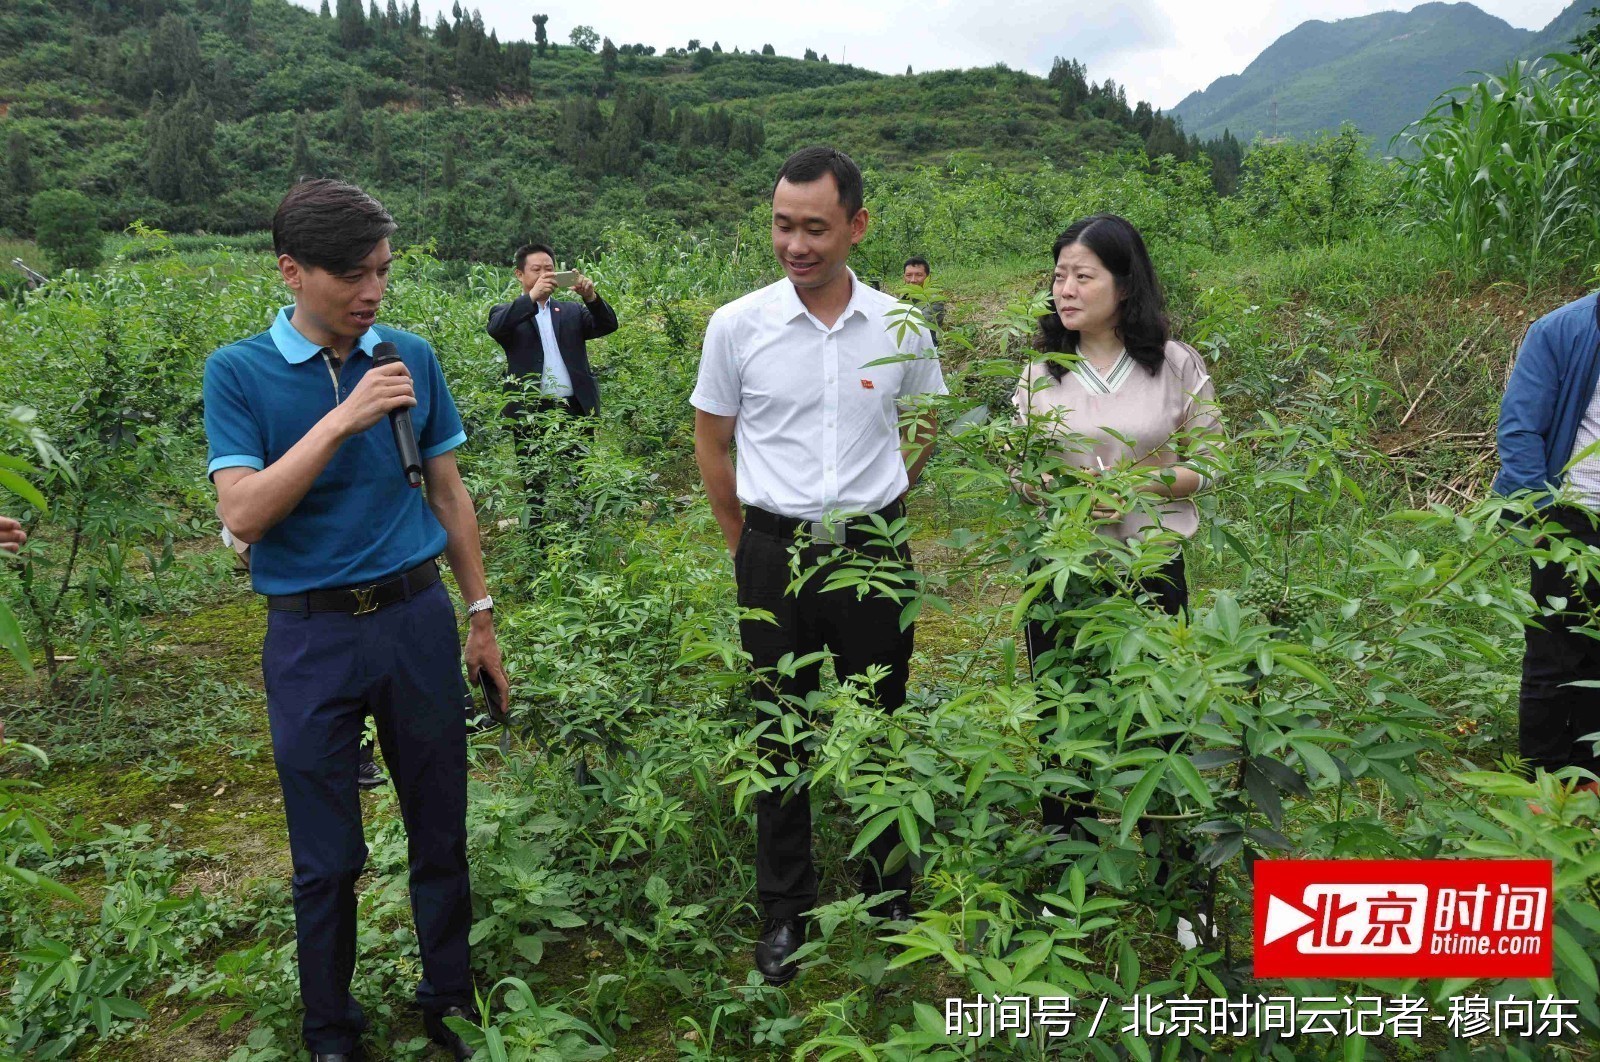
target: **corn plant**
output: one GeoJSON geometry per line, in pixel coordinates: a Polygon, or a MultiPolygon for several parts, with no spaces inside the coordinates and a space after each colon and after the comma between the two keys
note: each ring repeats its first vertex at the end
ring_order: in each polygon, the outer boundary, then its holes
{"type": "Polygon", "coordinates": [[[1468,272],[1512,275],[1531,285],[1590,258],[1600,239],[1600,189],[1593,180],[1593,165],[1600,142],[1600,56],[1556,53],[1537,61],[1516,61],[1501,74],[1444,93],[1430,111],[1398,137],[1408,188],[1423,213],[1419,225],[1446,246],[1457,267],[1468,272]]]}

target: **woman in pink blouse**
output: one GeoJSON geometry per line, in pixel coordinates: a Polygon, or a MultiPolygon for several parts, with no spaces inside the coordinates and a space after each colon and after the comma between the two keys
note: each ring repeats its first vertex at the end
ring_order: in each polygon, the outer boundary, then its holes
{"type": "MultiPolygon", "coordinates": [[[[1024,371],[1013,398],[1019,418],[1031,418],[1060,463],[1093,477],[1110,471],[1120,484],[1133,480],[1136,498],[1118,509],[1094,508],[1095,531],[1119,542],[1163,531],[1188,539],[1200,523],[1192,496],[1207,485],[1219,425],[1210,378],[1198,352],[1170,336],[1164,297],[1141,235],[1127,220],[1101,214],[1075,222],[1055,241],[1050,313],[1041,317],[1036,346],[1046,357],[1024,371]]],[[[1181,549],[1168,564],[1137,587],[1153,605],[1172,615],[1187,607],[1189,597],[1181,549]]],[[[1081,794],[1043,801],[1044,823],[1074,837],[1087,838],[1094,815],[1081,794]]],[[[1033,620],[1026,631],[1030,663],[1037,669],[1041,657],[1071,650],[1073,631],[1058,630],[1055,623],[1033,620]]],[[[1024,496],[1040,504],[1049,504],[1046,483],[1018,483],[1024,496]]],[[[1085,593],[1107,595],[1119,592],[1111,586],[1088,586],[1085,593]]],[[[1040,599],[1046,609],[1058,604],[1047,594],[1040,599]]],[[[1192,861],[1192,853],[1179,852],[1180,860],[1192,861]]]]}

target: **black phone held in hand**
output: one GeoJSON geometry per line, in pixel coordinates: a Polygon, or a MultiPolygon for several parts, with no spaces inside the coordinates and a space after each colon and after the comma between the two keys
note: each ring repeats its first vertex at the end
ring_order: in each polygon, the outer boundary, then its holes
{"type": "Polygon", "coordinates": [[[486,668],[480,668],[478,681],[484,695],[486,711],[492,722],[503,726],[509,721],[497,687],[486,668]]]}

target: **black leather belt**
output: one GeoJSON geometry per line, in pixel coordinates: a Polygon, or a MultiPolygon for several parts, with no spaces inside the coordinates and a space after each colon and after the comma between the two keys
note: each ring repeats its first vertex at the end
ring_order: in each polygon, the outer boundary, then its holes
{"type": "MultiPolygon", "coordinates": [[[[813,541],[826,544],[866,545],[879,537],[874,527],[855,526],[865,518],[857,517],[836,522],[831,528],[822,522],[784,516],[753,506],[745,506],[744,511],[744,525],[750,529],[790,540],[803,528],[813,541]]],[[[903,501],[897,500],[872,515],[880,516],[888,522],[903,517],[905,511],[903,501]]]]}
{"type": "Polygon", "coordinates": [[[319,590],[289,595],[269,595],[266,600],[270,610],[309,612],[337,612],[362,615],[408,599],[440,581],[441,576],[436,560],[430,559],[417,567],[385,581],[361,587],[319,590]]]}

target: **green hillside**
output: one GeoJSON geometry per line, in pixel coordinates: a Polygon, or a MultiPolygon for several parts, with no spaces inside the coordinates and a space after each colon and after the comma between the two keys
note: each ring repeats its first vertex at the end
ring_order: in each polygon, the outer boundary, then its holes
{"type": "Polygon", "coordinates": [[[1424,111],[1439,94],[1468,80],[1472,70],[1497,70],[1514,57],[1536,55],[1565,44],[1591,24],[1591,0],[1577,0],[1542,31],[1520,30],[1468,3],[1425,3],[1408,12],[1384,12],[1332,22],[1307,21],[1274,42],[1240,74],[1224,77],[1185,98],[1171,112],[1202,137],[1219,136],[1226,129],[1248,142],[1259,135],[1302,136],[1352,123],[1380,147],[1424,111]]]}
{"type": "MultiPolygon", "coordinates": [[[[0,138],[8,158],[0,183],[0,233],[30,234],[30,197],[47,188],[74,188],[92,198],[104,228],[119,230],[138,218],[171,231],[245,232],[263,229],[285,187],[298,175],[345,176],[375,189],[403,224],[403,240],[434,238],[444,256],[502,258],[517,241],[535,233],[570,248],[589,243],[609,224],[626,219],[650,228],[697,227],[741,214],[765,192],[780,158],[802,144],[827,139],[878,169],[942,163],[964,151],[1003,167],[1074,163],[1091,153],[1140,149],[1187,160],[1207,148],[1113,83],[1093,84],[1081,64],[1062,60],[1048,79],[997,68],[889,77],[815,56],[797,59],[692,40],[664,52],[577,31],[583,46],[553,40],[569,27],[548,27],[549,43],[500,42],[471,10],[424,25],[419,8],[342,0],[320,15],[278,0],[17,0],[0,9],[0,138]]],[[[1237,169],[1238,145],[1220,144],[1219,182],[1237,169]]]]}

